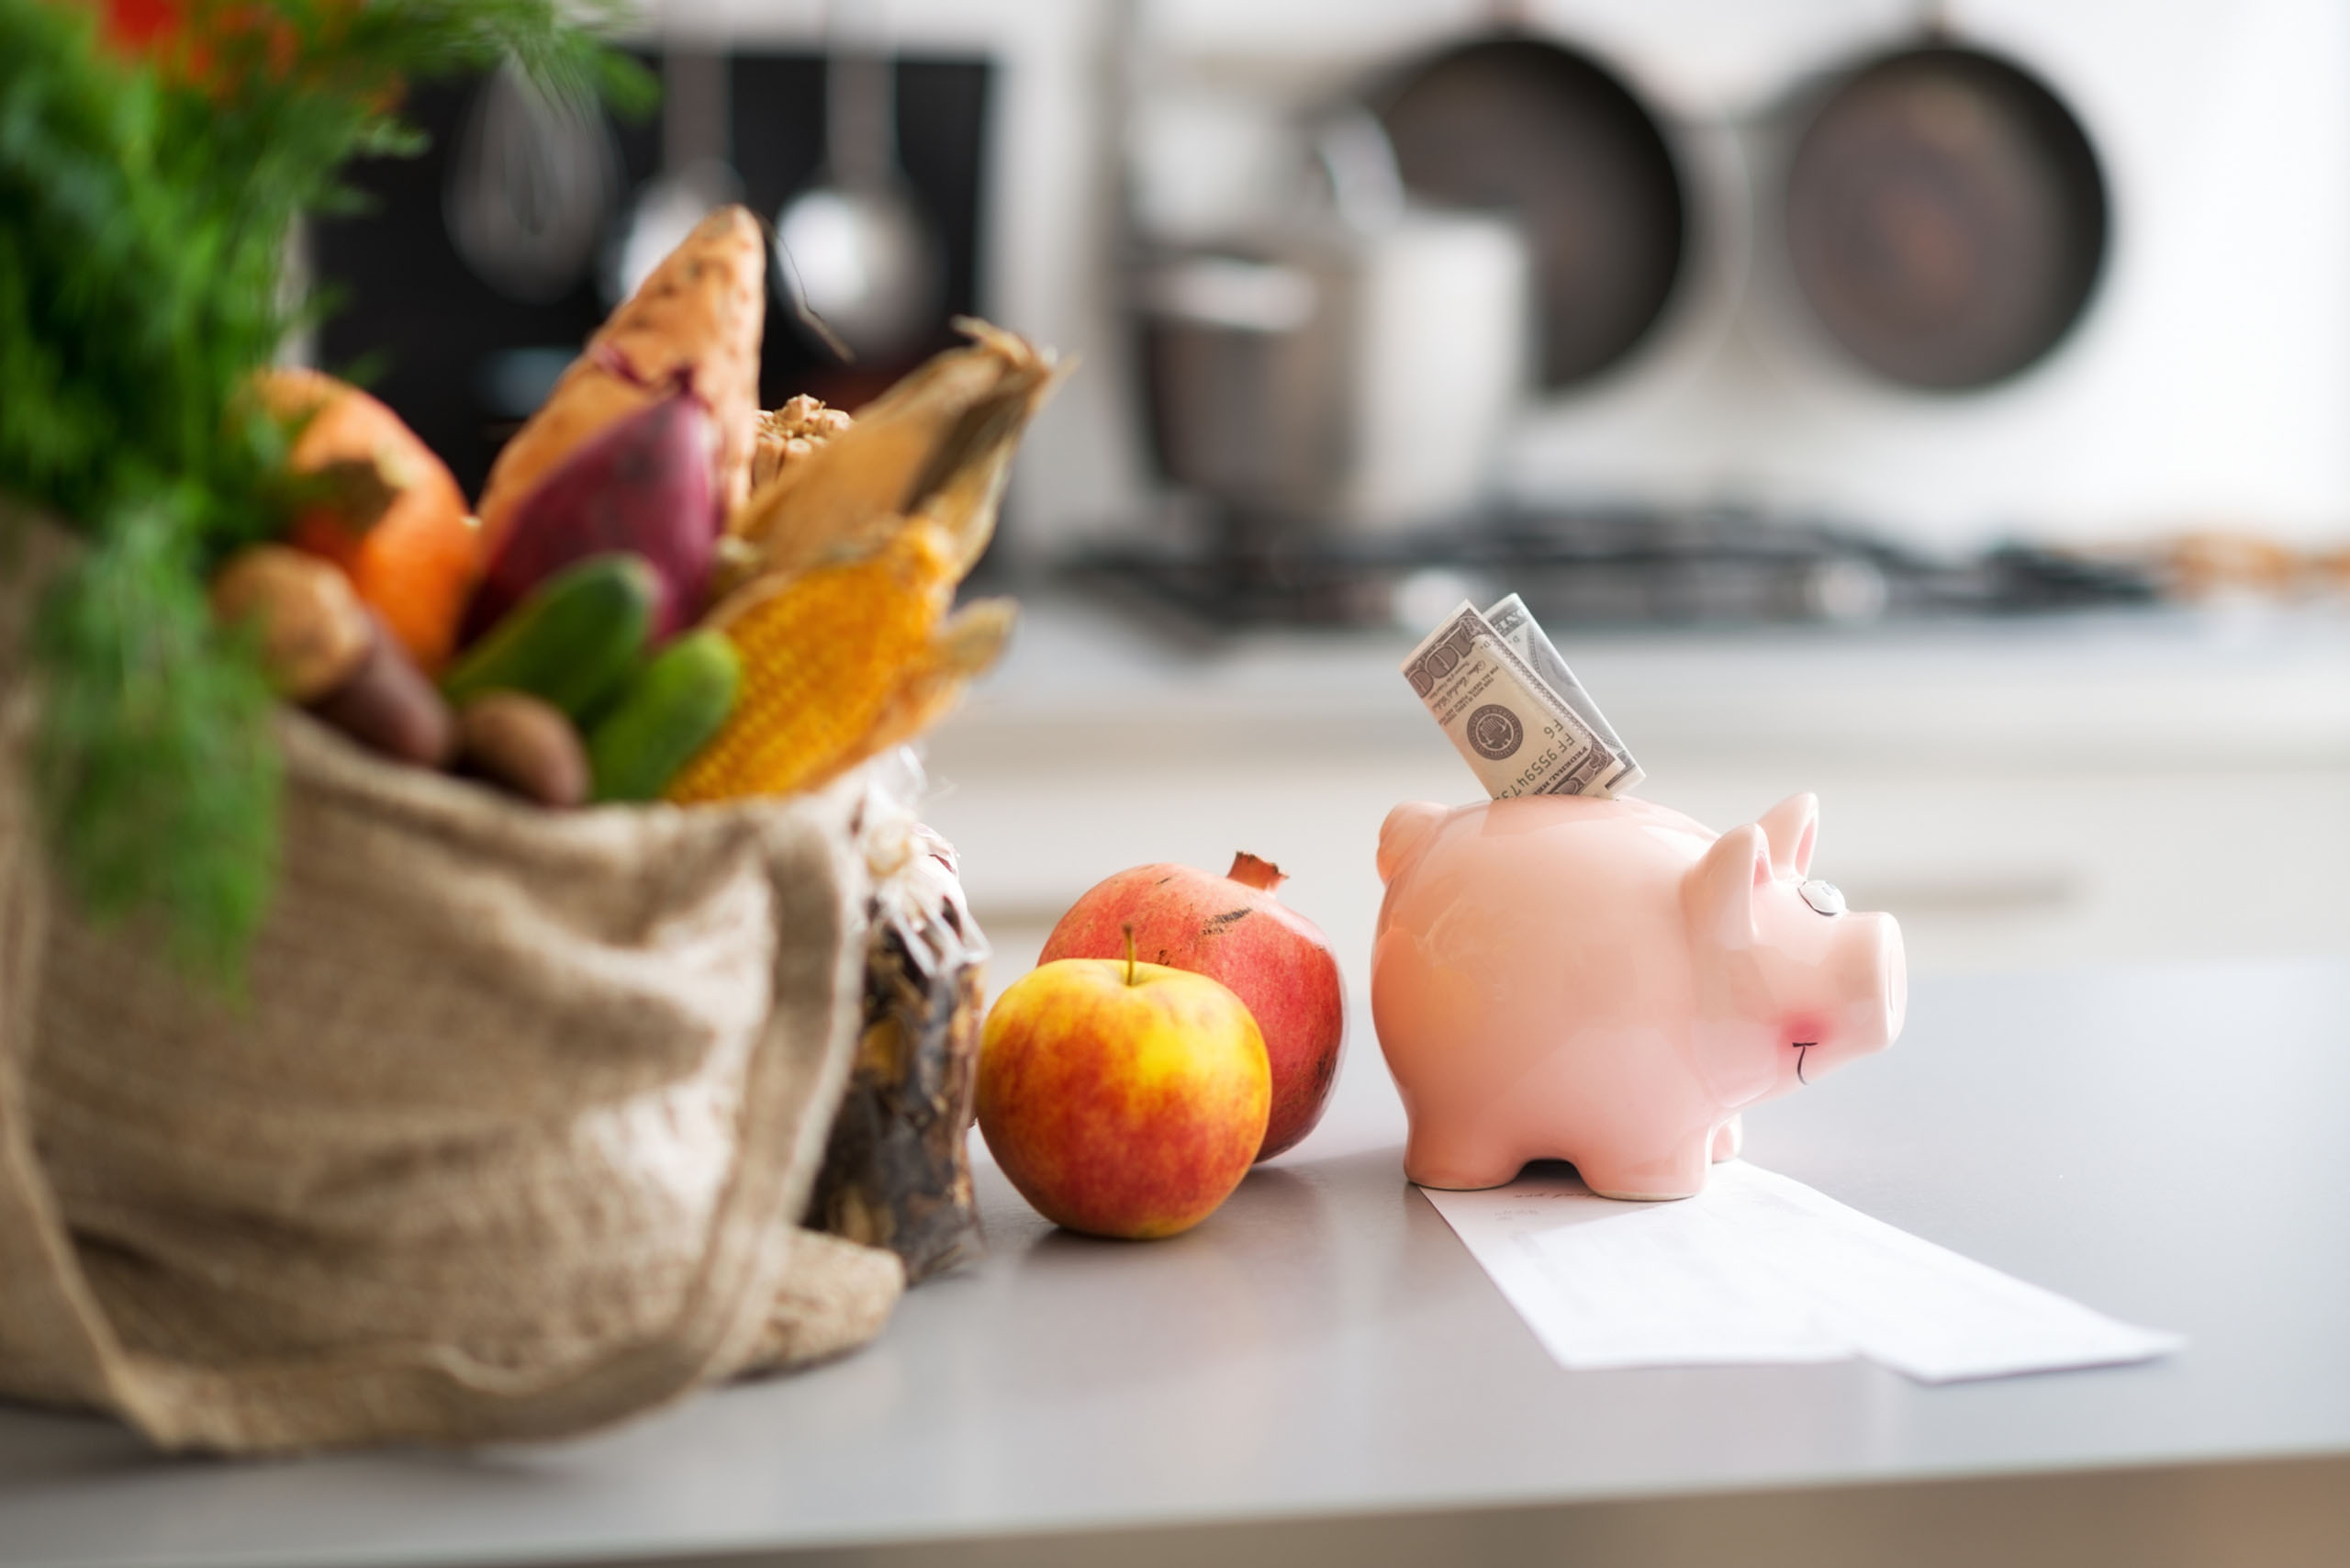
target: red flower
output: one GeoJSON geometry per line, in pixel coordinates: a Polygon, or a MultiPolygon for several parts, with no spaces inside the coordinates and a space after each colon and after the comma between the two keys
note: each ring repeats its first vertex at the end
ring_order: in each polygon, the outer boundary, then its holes
{"type": "Polygon", "coordinates": [[[248,74],[258,71],[282,82],[295,68],[301,51],[298,33],[285,17],[264,0],[106,0],[103,33],[109,45],[125,57],[154,62],[169,78],[199,85],[218,96],[229,96],[248,74]]]}
{"type": "Polygon", "coordinates": [[[180,0],[106,0],[103,29],[106,41],[121,53],[135,56],[160,53],[181,28],[185,18],[180,0]]]}

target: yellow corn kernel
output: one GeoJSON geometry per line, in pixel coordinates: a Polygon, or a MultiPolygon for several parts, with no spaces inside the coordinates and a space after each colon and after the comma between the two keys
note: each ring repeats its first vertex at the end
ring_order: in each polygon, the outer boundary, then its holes
{"type": "Polygon", "coordinates": [[[864,745],[912,667],[923,663],[951,598],[956,578],[948,537],[937,527],[919,522],[896,533],[883,549],[860,560],[820,566],[779,579],[762,577],[714,610],[711,622],[734,643],[743,657],[743,689],[728,723],[670,787],[667,797],[681,803],[791,792],[820,786],[870,753],[864,745]]]}

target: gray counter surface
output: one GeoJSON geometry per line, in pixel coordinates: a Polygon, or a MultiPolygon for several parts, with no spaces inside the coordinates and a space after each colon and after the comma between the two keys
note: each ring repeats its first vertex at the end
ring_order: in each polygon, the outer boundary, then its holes
{"type": "MultiPolygon", "coordinates": [[[[1926,1388],[1867,1364],[1569,1373],[1553,1364],[1397,1165],[1403,1120],[1360,1017],[1331,1119],[1190,1236],[1144,1246],[1095,1242],[1050,1229],[983,1170],[990,1257],[913,1293],[877,1347],[798,1378],[723,1390],[610,1435],[557,1448],[463,1455],[404,1453],[254,1464],[161,1460],[102,1420],[0,1408],[0,1565],[310,1564],[839,1562],[1423,1562],[1576,1551],[1576,1561],[2322,1562],[2350,1554],[2350,966],[2266,965],[1919,981],[1901,1044],[1749,1119],[1749,1157],[1900,1226],[2121,1317],[2189,1334],[2184,1354],[2142,1366],[1926,1388]]],[[[2224,884],[2181,881],[2181,898],[2222,897],[2224,884]]]]}

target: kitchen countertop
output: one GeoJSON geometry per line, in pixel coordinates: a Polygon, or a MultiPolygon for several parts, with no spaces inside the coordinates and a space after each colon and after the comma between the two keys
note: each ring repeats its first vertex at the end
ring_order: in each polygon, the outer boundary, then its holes
{"type": "Polygon", "coordinates": [[[160,1460],[99,1419],[0,1409],[0,1564],[6,1568],[542,1563],[1445,1562],[1576,1552],[1575,1562],[2315,1563],[2350,1559],[2350,1144],[2340,1132],[2350,1092],[2350,965],[2316,961],[1919,980],[1902,1043],[1748,1119],[1750,1157],[1883,1219],[2125,1319],[2188,1333],[2184,1354],[2140,1366],[1926,1388],[1866,1363],[1570,1373],[1554,1365],[1398,1167],[1402,1116],[1361,1017],[1325,1126],[1185,1238],[1137,1246],[1056,1233],[983,1169],[990,1257],[913,1293],[875,1348],[803,1376],[726,1389],[611,1434],[559,1447],[462,1455],[401,1453],[248,1464],[160,1460]]]}
{"type": "MultiPolygon", "coordinates": [[[[1986,746],[2001,747],[2020,766],[2209,762],[2339,763],[2350,756],[2350,616],[2337,605],[2285,609],[2246,604],[2018,617],[1901,621],[1863,627],[1657,628],[1558,635],[1560,649],[1635,752],[1684,759],[1799,757],[1982,761],[1986,746]]],[[[1416,638],[1390,631],[1262,631],[1210,636],[1109,599],[1049,590],[1023,596],[1023,622],[1008,656],[928,743],[943,768],[1086,759],[1112,747],[1126,757],[1182,760],[1209,737],[1223,749],[1267,757],[1427,750],[1433,728],[1397,671],[1416,638]]]]}

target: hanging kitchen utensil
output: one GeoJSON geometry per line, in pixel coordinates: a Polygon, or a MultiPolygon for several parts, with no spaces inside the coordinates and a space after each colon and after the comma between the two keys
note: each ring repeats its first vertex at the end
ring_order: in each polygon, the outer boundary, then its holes
{"type": "Polygon", "coordinates": [[[508,63],[487,76],[476,89],[457,142],[444,195],[444,219],[454,249],[470,269],[498,293],[520,303],[544,304],[566,295],[586,271],[619,193],[621,171],[610,134],[596,105],[553,94],[508,63]]]}
{"type": "Polygon", "coordinates": [[[1980,50],[1938,43],[1894,54],[1845,75],[1818,99],[1788,164],[1784,218],[1788,261],[1801,292],[1828,334],[1864,365],[1890,380],[1919,388],[1960,390],[1989,386],[2021,372],[2049,353],[2082,317],[2104,262],[2109,226],[2106,187],[2096,155],[2079,123],[2046,86],[2018,66],[1980,50]]]}
{"type": "Polygon", "coordinates": [[[778,217],[778,265],[786,297],[811,310],[841,344],[861,359],[884,361],[918,346],[940,326],[945,263],[936,237],[899,163],[896,148],[895,63],[881,37],[855,37],[852,0],[834,0],[828,21],[824,161],[817,183],[794,196],[778,217]]]}
{"type": "Polygon", "coordinates": [[[609,305],[623,302],[711,210],[743,199],[744,185],[732,162],[732,62],[724,52],[700,49],[671,33],[663,39],[662,166],[659,173],[638,188],[628,221],[606,257],[604,293],[609,305]]]}
{"type": "Polygon", "coordinates": [[[1683,177],[1658,124],[1617,78],[1589,58],[1547,40],[1500,36],[1460,45],[1405,70],[1373,97],[1404,182],[1413,196],[1438,206],[1513,213],[1532,248],[1541,336],[1540,385],[1553,391],[1583,382],[1617,364],[1644,340],[1663,312],[1684,269],[1688,224],[1683,177]]]}

